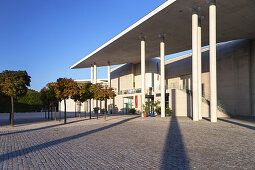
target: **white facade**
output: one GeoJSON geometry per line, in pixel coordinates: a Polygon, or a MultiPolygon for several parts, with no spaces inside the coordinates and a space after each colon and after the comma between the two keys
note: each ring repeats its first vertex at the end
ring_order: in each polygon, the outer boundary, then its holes
{"type": "MultiPolygon", "coordinates": [[[[75,112],[76,109],[77,114],[79,111],[89,113],[90,111],[90,101],[86,101],[83,103],[75,102],[75,101],[71,99],[67,99],[66,102],[66,111],[69,112],[75,112]]],[[[78,83],[89,83],[92,81],[90,80],[85,79],[83,80],[74,80],[78,83]]],[[[63,112],[64,110],[64,101],[61,101],[59,104],[59,110],[63,112]]],[[[101,83],[106,84],[108,83],[108,80],[106,79],[97,79],[97,83],[101,83]]],[[[103,108],[104,108],[104,102],[102,102],[98,101],[98,107],[103,108]]]]}

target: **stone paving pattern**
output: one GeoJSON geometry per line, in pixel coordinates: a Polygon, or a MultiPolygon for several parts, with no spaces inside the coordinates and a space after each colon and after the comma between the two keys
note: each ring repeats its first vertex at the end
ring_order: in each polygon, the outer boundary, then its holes
{"type": "MultiPolygon", "coordinates": [[[[50,121],[40,121],[27,124],[29,118],[24,119],[26,123],[19,122],[13,129],[3,123],[8,117],[2,118],[4,114],[0,115],[0,148],[0,169],[255,169],[255,125],[254,121],[243,121],[232,119],[223,119],[218,121],[218,123],[211,123],[207,120],[195,122],[188,118],[143,118],[136,116],[109,116],[105,122],[101,116],[99,120],[84,118],[68,118],[69,124],[64,125],[60,122],[50,121]]],[[[43,117],[40,113],[36,113],[39,117],[43,117]]]]}

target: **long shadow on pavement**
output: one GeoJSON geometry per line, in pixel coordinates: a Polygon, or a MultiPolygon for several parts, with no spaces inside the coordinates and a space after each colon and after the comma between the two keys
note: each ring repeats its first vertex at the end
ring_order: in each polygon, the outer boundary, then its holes
{"type": "Polygon", "coordinates": [[[182,136],[178,123],[177,119],[174,117],[172,117],[170,123],[168,133],[165,144],[164,153],[163,155],[160,169],[162,170],[169,169],[190,169],[186,152],[185,146],[183,142],[182,136]]]}
{"type": "MultiPolygon", "coordinates": [[[[18,131],[16,131],[5,133],[0,134],[0,136],[3,136],[11,134],[17,134],[27,132],[37,131],[40,130],[52,128],[64,125],[62,122],[61,124],[57,124],[53,125],[40,127],[41,128],[30,129],[18,131]]],[[[85,119],[81,120],[78,120],[70,122],[67,122],[67,124],[71,124],[83,121],[85,121],[85,119]]]]}
{"type": "Polygon", "coordinates": [[[255,130],[255,126],[253,126],[241,123],[232,121],[230,120],[219,118],[218,117],[219,120],[229,123],[237,125],[243,127],[253,130],[255,130]]]}
{"type": "MultiPolygon", "coordinates": [[[[221,118],[218,118],[218,120],[229,123],[243,127],[253,130],[255,130],[255,126],[253,126],[241,123],[229,120],[221,118]]],[[[210,121],[210,119],[209,118],[205,118],[203,117],[204,120],[210,121]]],[[[238,120],[243,120],[241,119],[240,119],[238,120]]],[[[253,121],[252,119],[251,121],[253,121]]]]}
{"type": "Polygon", "coordinates": [[[112,124],[99,128],[86,132],[71,136],[59,139],[58,139],[40,144],[33,146],[27,147],[29,148],[24,148],[19,150],[7,153],[0,155],[0,158],[2,158],[0,161],[0,163],[4,161],[9,159],[9,157],[8,155],[12,155],[12,157],[10,159],[12,159],[18,156],[22,156],[31,152],[35,152],[34,151],[43,149],[48,147],[51,146],[62,143],[79,138],[95,133],[101,131],[111,128],[129,121],[137,118],[141,116],[136,116],[138,117],[134,117],[120,121],[116,123],[112,124]]]}

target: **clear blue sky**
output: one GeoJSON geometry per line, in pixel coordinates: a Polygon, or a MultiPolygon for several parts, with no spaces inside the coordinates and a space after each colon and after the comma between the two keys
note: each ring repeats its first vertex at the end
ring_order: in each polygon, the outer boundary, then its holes
{"type": "MultiPolygon", "coordinates": [[[[26,70],[31,77],[31,88],[39,91],[43,87],[49,82],[56,81],[57,78],[64,77],[75,79],[90,79],[90,69],[86,69],[70,70],[69,67],[116,35],[164,2],[165,0],[70,0],[0,0],[0,73],[4,70],[26,70]]],[[[98,78],[106,78],[107,74],[106,67],[98,68],[98,78]]]]}

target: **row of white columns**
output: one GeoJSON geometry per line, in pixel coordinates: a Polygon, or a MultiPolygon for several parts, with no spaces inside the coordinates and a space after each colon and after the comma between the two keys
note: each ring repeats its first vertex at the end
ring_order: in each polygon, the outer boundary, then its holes
{"type": "MultiPolygon", "coordinates": [[[[161,70],[161,117],[165,117],[165,34],[161,34],[160,36],[161,40],[160,44],[160,48],[161,70]]],[[[141,80],[142,88],[141,86],[142,98],[141,102],[142,100],[141,106],[145,105],[145,99],[146,101],[145,94],[146,96],[145,91],[146,88],[145,83],[145,69],[146,51],[146,47],[145,38],[144,36],[140,36],[141,42],[141,80]]],[[[144,108],[142,106],[142,112],[141,116],[143,117],[143,110],[144,108]]]]}
{"type": "MultiPolygon", "coordinates": [[[[202,115],[201,111],[202,103],[201,74],[202,71],[201,66],[201,18],[198,14],[198,8],[194,6],[192,13],[192,83],[193,111],[193,120],[197,121],[202,119],[202,115]]],[[[217,122],[217,91],[216,68],[216,0],[209,0],[209,35],[210,43],[209,41],[210,51],[210,108],[211,122],[217,122]]],[[[165,117],[165,90],[166,92],[165,85],[165,35],[161,33],[160,37],[161,39],[160,43],[161,77],[161,117],[165,117]]],[[[142,96],[142,105],[146,104],[145,103],[145,68],[146,50],[146,46],[145,37],[141,35],[141,80],[142,88],[141,86],[142,96]]],[[[95,62],[93,67],[91,64],[91,83],[97,83],[97,67],[95,62]],[[94,80],[93,77],[93,69],[94,71],[94,80]]],[[[108,64],[108,79],[109,87],[111,87],[110,66],[110,61],[108,64]]],[[[93,102],[92,100],[91,106],[93,109],[93,102]]]]}
{"type": "MultiPolygon", "coordinates": [[[[193,111],[193,120],[197,121],[202,119],[202,115],[201,111],[202,105],[202,98],[201,75],[202,70],[201,55],[201,18],[198,14],[198,7],[194,7],[192,13],[192,83],[193,111]]],[[[217,122],[217,91],[216,68],[216,0],[209,0],[209,36],[210,40],[209,44],[210,48],[210,103],[210,108],[211,122],[217,122]]],[[[165,117],[165,57],[165,34],[160,35],[161,40],[160,45],[161,72],[161,117],[165,117]]],[[[145,52],[145,37],[141,35],[141,65],[142,99],[142,105],[146,104],[145,103],[145,57],[146,59],[145,52]]]]}
{"type": "MultiPolygon", "coordinates": [[[[97,66],[95,62],[92,66],[91,64],[91,82],[92,84],[96,84],[97,82],[97,66]]],[[[108,86],[111,87],[111,80],[110,71],[111,73],[110,66],[110,62],[108,62],[108,86]]],[[[94,101],[92,98],[91,103],[91,105],[90,105],[93,110],[94,106],[94,101]]],[[[97,105],[97,100],[96,103],[96,108],[98,104],[97,105]]],[[[109,101],[110,103],[110,100],[109,101]]],[[[108,111],[109,113],[109,110],[108,111]]]]}
{"type": "MultiPolygon", "coordinates": [[[[193,109],[193,121],[197,121],[202,119],[202,115],[201,111],[202,105],[202,97],[201,76],[202,71],[201,66],[202,65],[201,60],[201,16],[198,15],[198,10],[199,8],[195,6],[192,10],[192,87],[193,109]]],[[[209,37],[210,59],[210,110],[211,122],[217,122],[217,89],[216,66],[216,0],[210,0],[209,3],[209,37]]]]}

